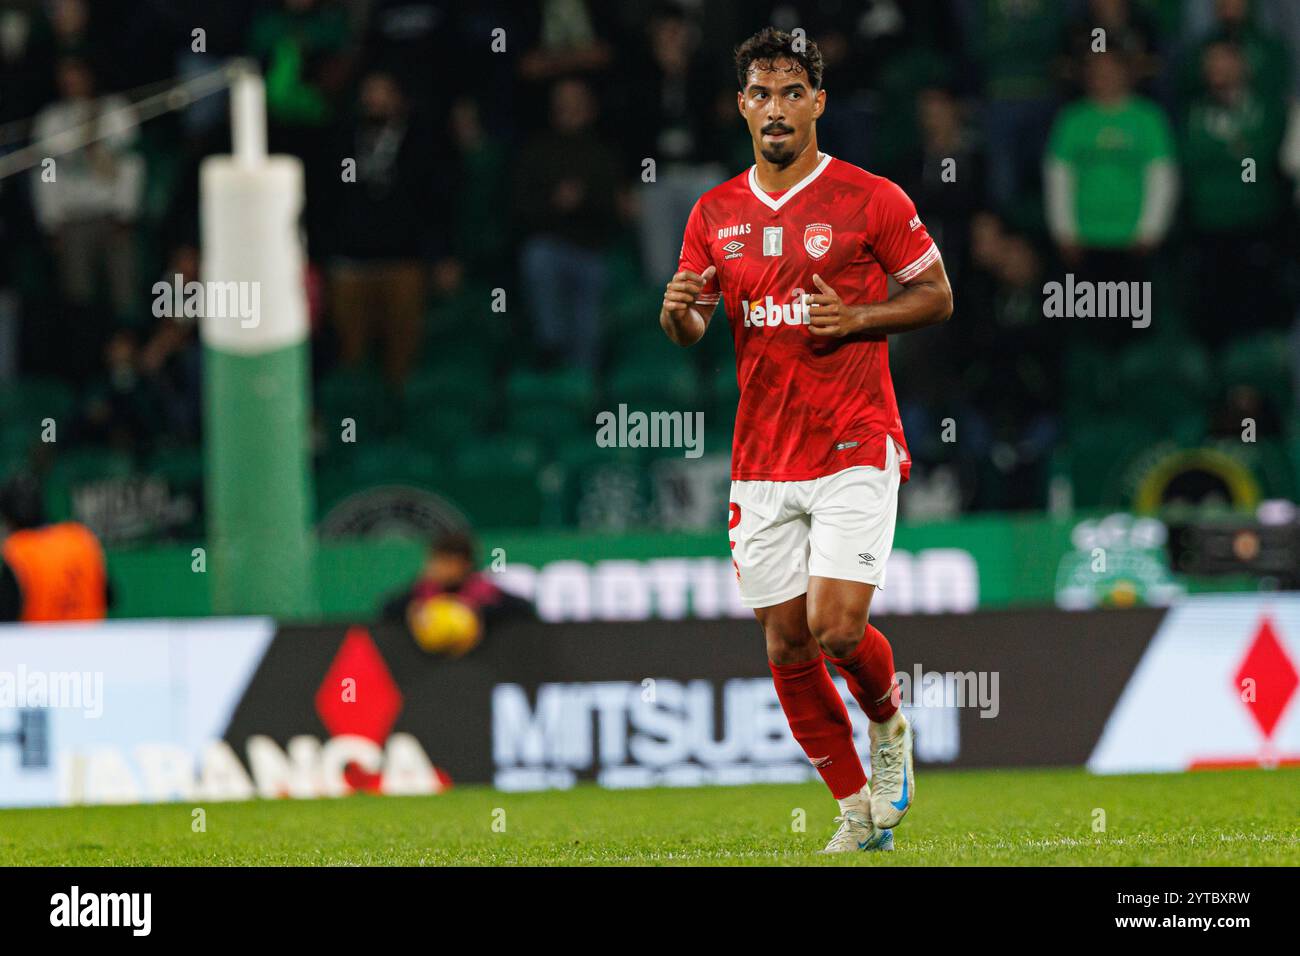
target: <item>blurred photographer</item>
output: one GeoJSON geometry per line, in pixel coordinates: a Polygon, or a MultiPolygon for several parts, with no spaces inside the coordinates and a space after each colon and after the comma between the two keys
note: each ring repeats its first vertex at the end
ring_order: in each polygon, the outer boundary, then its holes
{"type": "Polygon", "coordinates": [[[500,589],[487,573],[476,570],[476,548],[472,537],[464,531],[452,531],[442,535],[432,543],[419,577],[405,590],[384,602],[380,616],[383,622],[405,622],[416,642],[427,652],[461,656],[479,645],[487,628],[504,619],[536,617],[531,602],[500,589]]]}

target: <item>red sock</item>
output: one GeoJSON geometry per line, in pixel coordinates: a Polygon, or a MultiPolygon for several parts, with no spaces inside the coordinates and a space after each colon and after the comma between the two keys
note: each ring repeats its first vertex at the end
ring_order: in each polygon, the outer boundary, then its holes
{"type": "Polygon", "coordinates": [[[841,799],[857,792],[866,784],[866,775],[853,742],[850,719],[846,708],[822,660],[819,656],[811,661],[781,665],[769,662],[778,696],[793,735],[815,766],[835,798],[841,799]]]}
{"type": "Polygon", "coordinates": [[[844,658],[827,657],[845,679],[854,697],[870,720],[880,723],[890,718],[898,709],[892,649],[888,641],[880,631],[868,623],[862,640],[852,654],[844,658]]]}

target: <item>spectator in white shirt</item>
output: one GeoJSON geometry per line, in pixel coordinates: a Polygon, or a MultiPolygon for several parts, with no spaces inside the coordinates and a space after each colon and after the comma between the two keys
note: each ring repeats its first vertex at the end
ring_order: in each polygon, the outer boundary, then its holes
{"type": "Polygon", "coordinates": [[[130,315],[136,298],[134,225],[142,202],[145,169],[142,157],[135,152],[136,118],[129,102],[120,96],[94,97],[95,79],[89,65],[78,57],[64,57],[57,62],[56,77],[60,98],[36,115],[32,139],[52,156],[33,170],[33,202],[36,219],[53,244],[63,296],[70,305],[85,306],[93,303],[100,275],[106,278],[112,306],[117,317],[130,315]],[[94,141],[69,153],[62,150],[86,137],[94,141]]]}

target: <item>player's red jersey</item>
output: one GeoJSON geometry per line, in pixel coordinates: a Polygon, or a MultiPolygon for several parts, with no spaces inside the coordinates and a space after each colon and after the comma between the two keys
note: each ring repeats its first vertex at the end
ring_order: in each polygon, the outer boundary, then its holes
{"type": "Polygon", "coordinates": [[[907,481],[910,465],[888,365],[888,346],[885,336],[818,337],[812,334],[802,296],[819,292],[811,276],[816,272],[848,305],[872,303],[887,299],[887,273],[905,285],[941,257],[907,195],[895,183],[825,154],[815,169],[803,180],[783,192],[768,195],[758,185],[753,168],[707,192],[692,209],[678,266],[701,274],[710,264],[718,269],[697,300],[706,307],[721,298],[733,330],[740,390],[732,458],[732,479],[793,481],[819,478],[860,464],[884,468],[887,436],[893,436],[903,450],[900,476],[907,481]]]}

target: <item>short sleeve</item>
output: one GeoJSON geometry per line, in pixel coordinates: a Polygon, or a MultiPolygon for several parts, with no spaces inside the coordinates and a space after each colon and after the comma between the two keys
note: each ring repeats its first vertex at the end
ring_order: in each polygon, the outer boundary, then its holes
{"type": "Polygon", "coordinates": [[[867,234],[872,253],[884,269],[903,285],[913,280],[941,258],[939,250],[919,217],[913,203],[903,190],[891,181],[883,180],[871,196],[867,210],[867,234]]]}
{"type": "MultiPolygon", "coordinates": [[[[709,249],[707,230],[701,208],[702,200],[696,202],[689,217],[679,258],[678,271],[687,270],[701,275],[710,265],[714,265],[709,249]]],[[[716,305],[720,297],[718,274],[716,272],[703,287],[696,301],[698,305],[709,306],[716,305]]]]}

